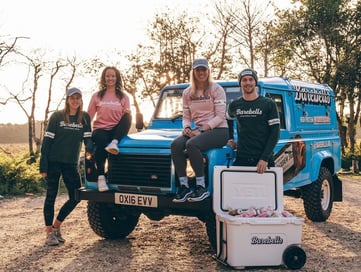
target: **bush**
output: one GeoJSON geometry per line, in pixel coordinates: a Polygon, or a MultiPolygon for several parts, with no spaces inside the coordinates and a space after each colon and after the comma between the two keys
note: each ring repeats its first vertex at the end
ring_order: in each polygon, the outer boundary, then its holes
{"type": "Polygon", "coordinates": [[[341,165],[342,169],[346,170],[350,170],[350,169],[352,165],[352,159],[342,156],[341,161],[341,165]]]}
{"type": "Polygon", "coordinates": [[[11,156],[0,153],[0,195],[19,195],[27,193],[35,193],[33,194],[43,193],[45,190],[45,181],[41,176],[38,171],[39,167],[38,162],[30,164],[27,163],[30,158],[25,152],[11,156]]]}
{"type": "Polygon", "coordinates": [[[346,148],[341,158],[341,167],[345,170],[350,170],[350,169],[352,166],[352,162],[353,160],[357,160],[359,163],[359,169],[361,169],[360,167],[361,165],[361,146],[356,144],[354,152],[352,154],[349,148],[346,148]]]}

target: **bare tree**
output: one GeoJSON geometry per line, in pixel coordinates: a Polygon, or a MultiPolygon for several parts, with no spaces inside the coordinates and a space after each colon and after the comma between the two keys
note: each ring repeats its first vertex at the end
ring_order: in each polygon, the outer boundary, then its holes
{"type": "MultiPolygon", "coordinates": [[[[148,31],[150,39],[149,45],[138,45],[135,53],[128,55],[128,60],[131,64],[129,68],[125,72],[125,80],[127,87],[132,95],[135,102],[136,112],[139,110],[137,99],[149,98],[154,107],[158,97],[160,89],[166,85],[185,82],[189,82],[189,76],[191,69],[191,63],[196,58],[202,56],[209,60],[215,72],[215,78],[220,79],[224,74],[229,75],[231,66],[231,54],[229,50],[229,36],[232,29],[231,18],[213,18],[213,21],[200,21],[198,17],[194,18],[190,17],[185,13],[174,16],[169,10],[156,15],[152,24],[148,31]],[[209,25],[217,25],[217,31],[209,31],[209,25]],[[135,94],[140,93],[140,98],[135,94]]],[[[219,11],[223,10],[219,6],[219,11]]]]}
{"type": "MultiPolygon", "coordinates": [[[[35,117],[36,97],[39,85],[39,80],[43,75],[43,70],[44,64],[40,59],[35,57],[33,58],[23,54],[20,54],[27,60],[28,70],[28,74],[27,78],[23,82],[23,87],[21,92],[17,94],[10,93],[12,98],[16,101],[27,117],[28,127],[28,143],[29,147],[30,163],[34,163],[36,158],[36,154],[34,151],[34,142],[37,146],[40,145],[40,141],[38,137],[36,137],[35,124],[35,117]],[[27,92],[28,81],[32,80],[32,85],[27,92]],[[25,104],[28,100],[30,103],[30,108],[28,111],[25,104]],[[24,98],[20,98],[26,93],[30,94],[24,98]]],[[[41,58],[42,52],[37,51],[36,55],[41,58]]]]}
{"type": "Polygon", "coordinates": [[[232,64],[232,52],[231,35],[234,31],[234,25],[232,21],[233,19],[233,14],[225,13],[223,7],[220,2],[215,2],[214,7],[216,12],[212,20],[212,24],[215,28],[214,32],[216,37],[213,50],[212,48],[206,57],[209,59],[212,57],[212,62],[213,72],[217,72],[214,78],[219,79],[226,77],[227,78],[231,77],[230,72],[232,64]]]}
{"type": "MultiPolygon", "coordinates": [[[[3,65],[4,59],[9,55],[16,52],[16,45],[19,39],[27,39],[27,37],[15,37],[13,40],[8,43],[5,41],[1,41],[0,39],[0,66],[3,65]]],[[[4,37],[0,37],[1,39],[5,39],[4,37]]]]}
{"type": "Polygon", "coordinates": [[[259,1],[250,0],[243,0],[239,1],[225,1],[221,2],[224,16],[229,17],[232,24],[232,30],[231,38],[235,41],[241,61],[251,68],[255,68],[255,62],[257,58],[257,53],[256,48],[261,42],[261,37],[259,36],[262,32],[262,28],[265,22],[268,20],[269,12],[268,8],[271,7],[271,1],[266,2],[262,1],[262,6],[259,1]]]}
{"type": "MultiPolygon", "coordinates": [[[[52,100],[52,96],[54,80],[60,70],[68,65],[70,65],[72,69],[71,70],[70,77],[66,84],[66,86],[64,92],[64,97],[65,95],[65,91],[69,86],[73,80],[75,75],[76,67],[73,63],[65,63],[61,60],[56,60],[54,67],[50,67],[50,72],[48,85],[48,89],[47,93],[48,97],[45,107],[44,114],[44,118],[41,124],[40,137],[38,138],[42,139],[45,133],[46,128],[48,123],[48,120],[50,112],[50,107],[52,100]]],[[[61,103],[63,99],[59,101],[57,108],[58,108],[61,103]]]]}
{"type": "Polygon", "coordinates": [[[151,29],[149,30],[150,34],[150,38],[154,45],[154,49],[158,51],[156,55],[156,62],[154,66],[158,74],[157,81],[158,86],[163,86],[171,83],[186,82],[189,78],[190,64],[194,58],[199,43],[202,35],[197,27],[199,20],[198,18],[190,18],[185,12],[177,16],[173,16],[165,12],[156,16],[151,29]]]}
{"type": "MultiPolygon", "coordinates": [[[[28,129],[28,142],[30,159],[30,163],[34,162],[40,151],[41,141],[46,127],[49,114],[53,109],[51,109],[51,104],[53,101],[53,88],[55,81],[59,84],[62,80],[64,82],[63,100],[65,96],[66,90],[70,85],[74,78],[77,70],[77,65],[75,58],[66,60],[59,59],[54,62],[46,59],[44,51],[40,50],[34,50],[31,55],[27,55],[19,53],[26,60],[22,64],[27,66],[27,75],[22,84],[22,89],[19,91],[9,91],[9,96],[6,101],[14,100],[18,105],[27,117],[28,129]],[[37,133],[36,128],[35,108],[41,104],[45,106],[44,113],[44,119],[41,123],[40,133],[37,133]],[[42,93],[41,92],[40,82],[45,84],[48,76],[47,91],[42,93]],[[45,103],[37,100],[40,95],[44,99],[47,95],[47,99],[45,103]],[[59,74],[61,70],[66,74],[65,78],[59,78],[59,74]],[[33,147],[35,143],[36,149],[33,147]]],[[[57,105],[58,108],[62,101],[62,99],[57,105]]]]}
{"type": "Polygon", "coordinates": [[[160,89],[166,85],[174,83],[185,82],[189,79],[190,64],[194,58],[198,41],[195,37],[200,37],[196,26],[199,19],[190,18],[185,14],[175,16],[171,16],[170,12],[167,12],[156,15],[154,21],[148,31],[150,39],[150,45],[138,45],[135,52],[127,56],[130,66],[124,73],[125,84],[128,92],[132,95],[137,113],[140,112],[138,99],[149,98],[154,108],[160,89]],[[140,98],[136,95],[140,93],[140,98]]]}
{"type": "Polygon", "coordinates": [[[146,47],[139,45],[136,52],[127,56],[131,64],[129,69],[125,70],[124,74],[125,82],[125,88],[129,91],[130,89],[136,108],[136,112],[140,112],[139,106],[138,99],[148,98],[151,102],[154,108],[156,101],[157,97],[159,93],[159,89],[162,87],[158,79],[159,75],[157,69],[151,69],[155,66],[154,55],[154,48],[150,46],[146,47]],[[142,89],[138,92],[139,98],[137,95],[136,89],[142,89]]]}

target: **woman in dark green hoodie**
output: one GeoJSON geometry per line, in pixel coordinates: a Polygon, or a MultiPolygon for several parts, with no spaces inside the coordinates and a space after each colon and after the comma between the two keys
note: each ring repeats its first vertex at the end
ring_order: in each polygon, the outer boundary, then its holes
{"type": "Polygon", "coordinates": [[[54,112],[51,116],[43,139],[40,162],[40,173],[46,179],[47,185],[47,191],[43,209],[44,215],[46,235],[45,245],[56,245],[65,241],[61,235],[60,227],[65,218],[69,215],[79,202],[75,198],[75,190],[81,187],[81,180],[78,168],[78,162],[83,141],[85,145],[86,156],[91,156],[93,149],[90,118],[87,112],[83,111],[83,103],[81,91],[76,88],[71,88],[67,92],[64,110],[54,112]],[[60,175],[62,177],[68,192],[69,199],[64,204],[61,208],[57,216],[54,221],[54,207],[59,187],[60,175]]]}

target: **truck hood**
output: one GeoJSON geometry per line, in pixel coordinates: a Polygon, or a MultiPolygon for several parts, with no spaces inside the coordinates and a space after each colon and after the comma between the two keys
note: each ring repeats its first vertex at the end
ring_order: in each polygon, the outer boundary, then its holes
{"type": "Polygon", "coordinates": [[[149,129],[141,132],[130,134],[123,138],[119,144],[120,148],[126,148],[130,147],[137,148],[170,148],[170,144],[172,140],[181,134],[181,129],[161,129],[163,130],[157,129],[158,130],[153,129],[149,129]]]}

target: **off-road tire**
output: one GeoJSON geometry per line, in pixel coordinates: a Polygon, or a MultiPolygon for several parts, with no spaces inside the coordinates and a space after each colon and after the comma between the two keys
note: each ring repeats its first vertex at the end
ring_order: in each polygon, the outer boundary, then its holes
{"type": "Polygon", "coordinates": [[[332,176],[329,170],[325,167],[321,167],[319,173],[318,179],[314,182],[306,186],[302,189],[302,193],[304,208],[307,218],[315,222],[322,222],[327,220],[331,213],[333,204],[333,187],[332,176]]]}
{"type": "Polygon", "coordinates": [[[140,213],[134,210],[128,209],[122,206],[109,203],[101,203],[92,201],[88,201],[87,210],[88,221],[92,229],[95,233],[101,237],[108,239],[122,239],[124,238],[133,231],[137,224],[140,216],[140,213]]]}

